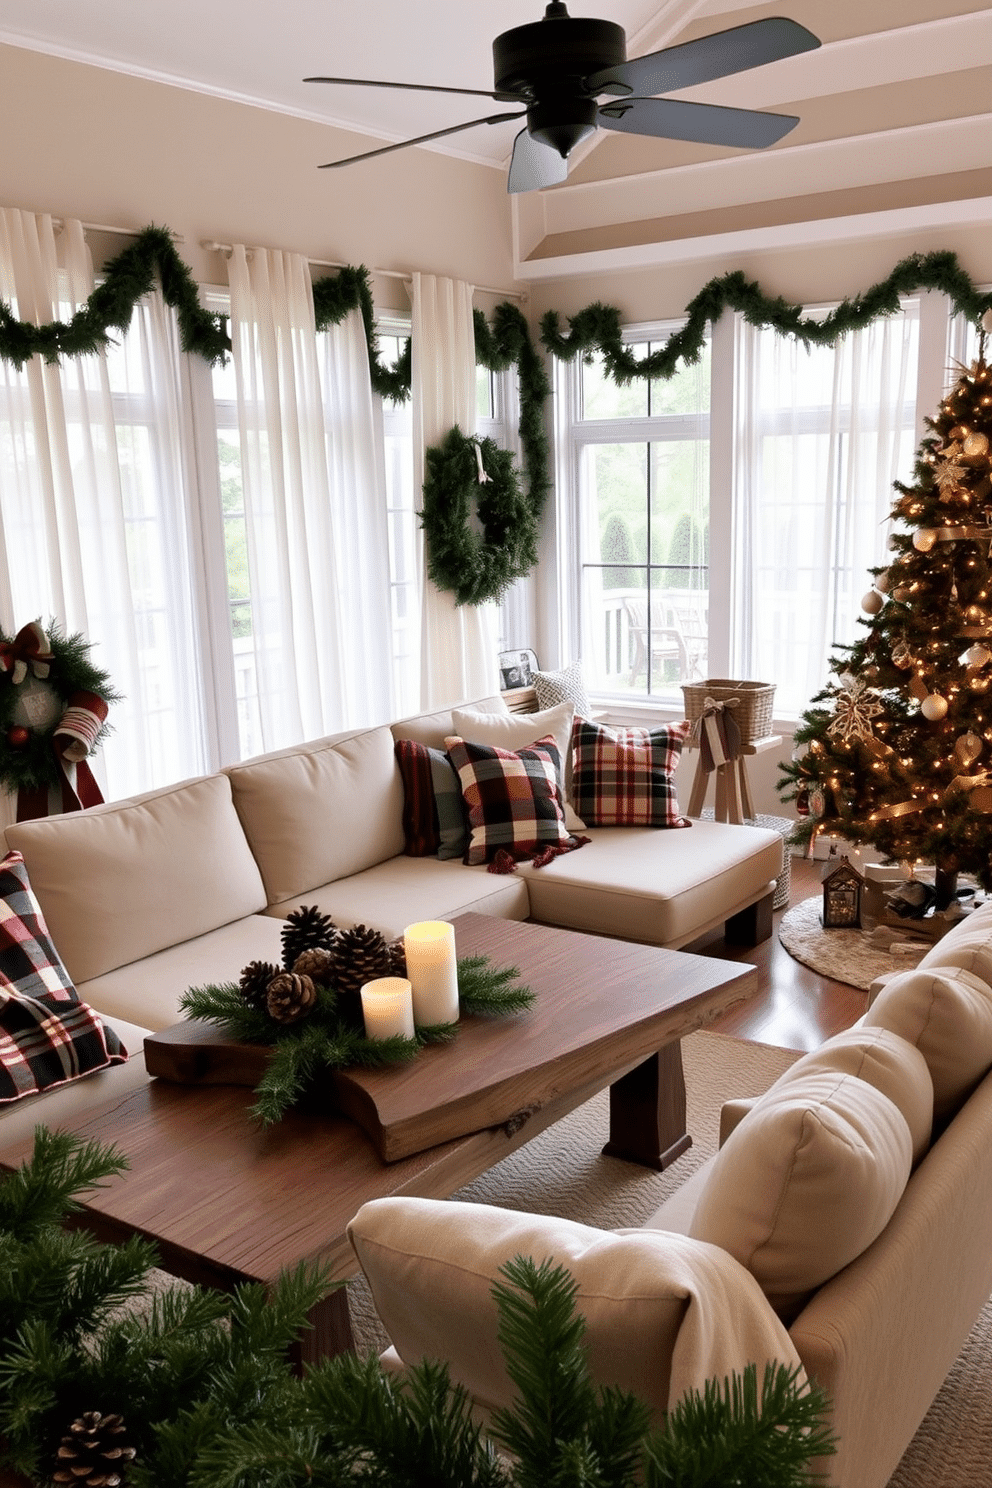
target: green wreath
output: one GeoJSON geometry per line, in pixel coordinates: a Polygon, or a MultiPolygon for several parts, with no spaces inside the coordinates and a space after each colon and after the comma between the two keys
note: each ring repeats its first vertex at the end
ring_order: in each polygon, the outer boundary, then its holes
{"type": "Polygon", "coordinates": [[[426,450],[421,521],[426,540],[428,577],[441,589],[454,593],[457,603],[477,605],[500,599],[515,580],[528,574],[537,561],[540,503],[523,494],[511,453],[499,448],[491,438],[468,437],[455,425],[440,445],[426,450]],[[470,526],[473,502],[481,531],[470,526]]]}
{"type": "MultiPolygon", "coordinates": [[[[110,686],[109,674],[95,667],[88,658],[89,645],[80,634],[64,636],[53,623],[43,633],[48,642],[49,654],[39,660],[25,651],[27,632],[41,628],[27,625],[12,638],[0,630],[0,787],[12,792],[45,788],[58,784],[63,776],[60,761],[52,739],[70,702],[81,694],[95,694],[107,704],[119,701],[121,695],[110,686]],[[25,705],[28,690],[38,699],[34,715],[25,705]]],[[[104,721],[93,742],[100,742],[110,729],[104,721]]]]}

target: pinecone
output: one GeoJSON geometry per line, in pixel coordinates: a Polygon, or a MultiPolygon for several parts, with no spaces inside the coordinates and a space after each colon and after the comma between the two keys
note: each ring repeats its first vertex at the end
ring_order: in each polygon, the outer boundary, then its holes
{"type": "Polygon", "coordinates": [[[389,944],[390,968],[389,975],[405,979],[407,975],[407,968],[404,938],[400,937],[389,944]]]}
{"type": "Polygon", "coordinates": [[[304,951],[317,948],[330,949],[334,944],[338,931],[331,917],[323,913],[315,906],[302,905],[286,915],[286,922],[281,931],[284,967],[288,969],[293,966],[298,956],[304,951]]]}
{"type": "Polygon", "coordinates": [[[102,1414],[98,1411],[88,1411],[72,1423],[56,1454],[56,1467],[52,1475],[53,1483],[81,1485],[85,1488],[120,1488],[127,1480],[127,1467],[136,1455],[135,1449],[127,1444],[122,1418],[119,1414],[102,1414]]]}
{"type": "Polygon", "coordinates": [[[314,983],[326,987],[333,984],[335,961],[334,954],[329,950],[319,947],[300,952],[290,969],[294,973],[310,977],[314,983]]]}
{"type": "Polygon", "coordinates": [[[272,977],[268,984],[266,999],[267,1009],[274,1022],[282,1024],[290,1024],[299,1021],[316,1003],[316,992],[312,979],[308,976],[285,971],[272,977]]]}
{"type": "Polygon", "coordinates": [[[265,1011],[266,1007],[268,985],[272,978],[279,974],[279,967],[270,963],[256,960],[247,965],[242,971],[239,982],[239,989],[244,1000],[250,1007],[265,1011]]]}
{"type": "Polygon", "coordinates": [[[381,933],[364,925],[356,925],[351,929],[340,933],[335,944],[334,984],[340,994],[357,996],[363,984],[371,980],[393,975],[390,949],[381,933]]]}

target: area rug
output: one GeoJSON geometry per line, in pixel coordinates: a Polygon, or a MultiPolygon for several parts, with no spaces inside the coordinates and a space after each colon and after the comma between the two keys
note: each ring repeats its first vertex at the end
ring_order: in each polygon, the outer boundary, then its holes
{"type": "MultiPolygon", "coordinates": [[[[726,1098],[760,1094],[798,1057],[796,1053],[704,1032],[683,1039],[688,1125],[694,1144],[666,1173],[656,1174],[599,1154],[608,1126],[608,1096],[603,1092],[457,1194],[456,1198],[565,1217],[609,1229],[640,1224],[717,1149],[720,1106],[726,1098]]],[[[887,1488],[973,1488],[992,1481],[992,1300],[980,1316],[959,1357],[889,1483],[887,1488]]],[[[363,1279],[357,1278],[347,1284],[357,1346],[362,1351],[381,1350],[387,1343],[363,1279]]]]}
{"type": "Polygon", "coordinates": [[[821,919],[822,897],[814,896],[788,910],[780,921],[779,936],[781,943],[792,957],[820,974],[865,991],[877,976],[914,967],[931,944],[922,940],[912,944],[912,929],[907,927],[904,938],[897,937],[893,943],[907,948],[895,953],[873,944],[868,933],[857,929],[823,929],[821,919]]]}

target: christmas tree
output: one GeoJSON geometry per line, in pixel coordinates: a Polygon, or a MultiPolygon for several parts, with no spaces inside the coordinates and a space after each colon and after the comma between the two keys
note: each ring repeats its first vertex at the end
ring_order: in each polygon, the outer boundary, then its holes
{"type": "Polygon", "coordinates": [[[850,646],[835,647],[829,664],[833,676],[802,717],[795,733],[796,751],[779,784],[783,799],[793,799],[801,816],[794,839],[806,843],[822,831],[877,849],[888,861],[933,864],[936,870],[937,908],[945,908],[955,894],[959,870],[992,890],[992,371],[985,360],[986,332],[992,332],[992,309],[983,314],[977,361],[961,372],[932,419],[917,452],[912,486],[896,483],[889,565],[871,570],[873,583],[862,603],[864,635],[850,646]]]}

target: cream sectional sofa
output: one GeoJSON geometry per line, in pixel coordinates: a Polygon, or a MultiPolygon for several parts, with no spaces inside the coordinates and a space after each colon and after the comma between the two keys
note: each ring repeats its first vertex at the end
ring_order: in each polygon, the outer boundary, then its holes
{"type": "MultiPolygon", "coordinates": [[[[770,898],[781,864],[782,838],[771,830],[698,820],[689,831],[592,829],[589,844],[537,871],[526,865],[504,876],[454,861],[404,855],[403,785],[393,746],[403,736],[440,749],[452,729],[452,711],[445,710],[395,724],[355,731],[252,759],[220,772],[89,810],[8,826],[7,845],[20,851],[56,947],[81,996],[101,1014],[155,1031],[180,1019],[179,999],[189,986],[234,980],[251,959],[280,960],[282,918],[301,903],[317,905],[343,927],[363,922],[394,938],[410,922],[477,911],[512,919],[532,918],[676,948],[723,921],[765,934],[770,926],[770,898]]],[[[482,712],[507,713],[499,696],[472,705],[482,712]]]]}
{"type": "Polygon", "coordinates": [[[519,1251],[563,1261],[579,1281],[578,1305],[590,1324],[592,1365],[598,1378],[630,1388],[661,1412],[685,1389],[754,1361],[799,1365],[827,1391],[839,1449],[819,1465],[834,1488],[885,1488],[992,1291],[992,915],[991,904],[960,923],[928,952],[918,967],[890,978],[857,1025],[797,1062],[758,1100],[728,1102],[723,1111],[720,1150],[640,1229],[607,1233],[579,1224],[485,1207],[397,1198],[364,1206],[351,1226],[353,1243],[394,1346],[383,1361],[395,1370],[428,1355],[445,1358],[484,1411],[509,1402],[505,1375],[491,1363],[498,1355],[489,1287],[502,1263],[519,1251]],[[425,1306],[427,1292],[444,1303],[425,1306]]]}

